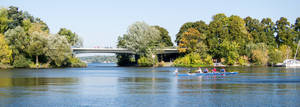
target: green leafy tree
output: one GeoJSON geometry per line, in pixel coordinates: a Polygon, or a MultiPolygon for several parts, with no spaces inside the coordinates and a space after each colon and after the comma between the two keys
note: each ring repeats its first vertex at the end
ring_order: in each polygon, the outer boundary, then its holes
{"type": "Polygon", "coordinates": [[[213,20],[210,22],[209,26],[209,30],[210,32],[207,38],[209,53],[213,55],[213,57],[218,59],[222,58],[222,53],[219,52],[221,52],[220,45],[226,38],[229,38],[228,25],[228,17],[224,14],[217,14],[213,16],[213,20]]]}
{"type": "Polygon", "coordinates": [[[10,28],[8,29],[13,29],[17,27],[17,26],[21,26],[22,22],[24,18],[23,12],[21,11],[19,11],[18,7],[12,6],[10,6],[8,10],[8,18],[12,20],[14,20],[10,22],[8,27],[10,28]]]}
{"type": "Polygon", "coordinates": [[[49,63],[53,61],[57,67],[59,67],[63,65],[66,65],[66,61],[69,56],[71,56],[71,48],[67,40],[64,36],[61,36],[57,34],[55,35],[49,35],[48,40],[48,47],[49,51],[46,52],[46,56],[50,57],[49,58],[49,63]]]}
{"type": "MultiPolygon", "coordinates": [[[[123,53],[117,53],[116,56],[118,61],[117,62],[118,66],[131,66],[136,64],[135,58],[133,54],[123,53]]],[[[125,40],[121,37],[118,37],[118,42],[117,47],[120,48],[126,48],[125,44],[125,40]]]]}
{"type": "MultiPolygon", "coordinates": [[[[127,48],[132,51],[136,53],[138,55],[135,55],[135,60],[138,60],[139,56],[144,57],[151,59],[153,55],[156,55],[157,51],[156,49],[162,48],[160,44],[161,37],[160,35],[160,31],[158,30],[154,27],[150,26],[144,22],[137,22],[133,24],[128,28],[127,34],[124,34],[123,37],[119,37],[118,39],[119,39],[118,47],[127,48]]],[[[131,59],[133,58],[132,55],[127,54],[123,54],[123,56],[119,56],[120,54],[118,56],[119,61],[123,61],[123,59],[131,59]]],[[[132,61],[128,60],[130,61],[128,62],[134,62],[132,61]]],[[[147,60],[142,60],[145,61],[147,60]]]]}
{"type": "Polygon", "coordinates": [[[252,41],[252,37],[251,36],[246,29],[244,20],[238,16],[234,16],[234,15],[230,17],[229,18],[228,27],[228,31],[230,36],[225,39],[228,39],[230,41],[235,41],[238,45],[239,46],[238,50],[238,54],[240,55],[244,55],[247,53],[244,51],[247,44],[248,43],[252,41]]]}
{"type": "Polygon", "coordinates": [[[235,63],[237,62],[239,57],[239,53],[238,51],[239,47],[238,43],[237,43],[233,41],[233,42],[226,40],[224,40],[220,45],[220,49],[221,49],[220,53],[223,59],[224,57],[225,59],[225,63],[231,65],[237,64],[235,63]]]}
{"type": "Polygon", "coordinates": [[[20,54],[26,53],[25,51],[30,41],[30,39],[28,35],[26,35],[26,33],[22,27],[19,26],[14,29],[12,29],[8,30],[5,34],[5,39],[6,37],[7,42],[13,51],[13,56],[20,54]]]}
{"type": "Polygon", "coordinates": [[[159,26],[154,26],[156,29],[160,31],[160,34],[161,38],[159,42],[162,46],[163,47],[169,47],[173,46],[173,44],[171,40],[171,38],[168,31],[164,28],[159,26]]]}
{"type": "Polygon", "coordinates": [[[19,54],[17,56],[16,55],[13,63],[13,66],[19,68],[24,68],[29,67],[31,63],[34,63],[32,62],[31,61],[31,60],[25,57],[23,56],[25,55],[19,54]]]}
{"type": "Polygon", "coordinates": [[[247,17],[244,19],[246,28],[247,30],[251,35],[253,39],[253,43],[262,43],[266,41],[267,41],[267,36],[263,34],[263,26],[260,22],[259,20],[255,19],[252,18],[248,16],[249,17],[247,17]]]}
{"type": "Polygon", "coordinates": [[[82,39],[80,39],[80,38],[76,33],[71,31],[71,30],[65,28],[61,28],[57,34],[62,35],[60,36],[65,36],[65,37],[68,41],[71,46],[78,47],[82,47],[82,39]]]}
{"type": "Polygon", "coordinates": [[[8,26],[11,21],[11,20],[8,19],[8,13],[6,9],[4,8],[0,8],[0,33],[2,33],[2,34],[8,30],[8,26]]]}
{"type": "Polygon", "coordinates": [[[267,37],[266,41],[263,42],[269,46],[277,46],[277,44],[274,37],[276,36],[274,35],[275,31],[276,31],[274,22],[271,22],[273,21],[269,18],[263,18],[261,22],[261,23],[263,27],[263,34],[261,35],[265,35],[267,37]]]}
{"type": "Polygon", "coordinates": [[[44,35],[43,33],[37,32],[32,32],[34,33],[30,36],[30,40],[27,51],[30,54],[28,55],[35,56],[37,66],[39,64],[39,60],[38,57],[45,54],[48,49],[47,38],[45,38],[49,35],[44,35]]]}
{"type": "Polygon", "coordinates": [[[156,49],[159,48],[160,48],[158,44],[160,40],[161,39],[159,30],[156,29],[143,22],[136,22],[129,27],[127,34],[124,34],[123,38],[122,36],[122,39],[124,43],[124,47],[128,48],[129,49],[142,56],[147,56],[151,55],[156,54],[156,49]]]}
{"type": "Polygon", "coordinates": [[[277,32],[276,40],[279,45],[287,45],[293,48],[294,47],[295,47],[294,41],[295,39],[295,34],[294,36],[293,32],[291,28],[290,22],[288,22],[288,21],[285,17],[281,17],[276,23],[276,34],[277,32]]]}

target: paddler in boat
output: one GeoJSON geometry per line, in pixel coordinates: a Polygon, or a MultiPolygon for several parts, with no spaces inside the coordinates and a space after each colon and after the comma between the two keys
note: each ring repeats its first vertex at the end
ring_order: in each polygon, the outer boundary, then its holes
{"type": "Polygon", "coordinates": [[[224,72],[225,74],[226,71],[224,67],[222,67],[222,70],[221,68],[220,72],[224,72]]]}
{"type": "Polygon", "coordinates": [[[201,67],[199,67],[197,71],[197,73],[203,73],[201,67]]]}
{"type": "Polygon", "coordinates": [[[216,73],[216,71],[217,71],[215,67],[212,69],[213,74],[214,73],[216,73]]]}
{"type": "Polygon", "coordinates": [[[176,68],[174,72],[176,75],[177,77],[178,75],[178,69],[176,68]]]}
{"type": "Polygon", "coordinates": [[[208,68],[206,68],[203,73],[208,73],[209,72],[208,68]]]}

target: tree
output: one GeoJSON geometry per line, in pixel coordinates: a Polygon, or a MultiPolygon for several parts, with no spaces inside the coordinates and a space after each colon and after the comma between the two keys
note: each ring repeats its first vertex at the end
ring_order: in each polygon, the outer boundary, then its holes
{"type": "Polygon", "coordinates": [[[44,55],[48,49],[47,39],[46,37],[48,36],[40,32],[32,32],[34,33],[30,36],[30,40],[27,51],[30,54],[28,55],[35,56],[36,60],[36,63],[38,66],[39,62],[38,64],[39,60],[38,58],[40,55],[44,55]]]}
{"type": "Polygon", "coordinates": [[[206,46],[204,42],[204,41],[206,38],[207,37],[203,34],[202,34],[197,30],[193,28],[188,29],[187,31],[183,33],[179,43],[179,52],[188,53],[196,52],[197,53],[206,52],[206,46]]]}
{"type": "Polygon", "coordinates": [[[49,33],[49,29],[46,23],[44,23],[41,19],[37,18],[35,18],[27,12],[25,10],[24,12],[20,10],[19,9],[19,8],[14,6],[10,6],[8,10],[7,9],[8,15],[8,19],[14,20],[12,21],[8,24],[8,28],[11,29],[13,29],[17,27],[17,26],[21,26],[24,27],[25,31],[29,30],[25,27],[24,23],[25,19],[26,21],[27,19],[27,23],[25,23],[26,24],[28,24],[29,21],[31,23],[41,23],[39,24],[43,25],[43,30],[49,33]]]}
{"type": "Polygon", "coordinates": [[[204,21],[200,20],[201,21],[192,22],[188,22],[182,25],[179,32],[176,34],[176,38],[175,42],[176,42],[178,46],[183,33],[187,31],[188,29],[192,28],[196,29],[201,33],[206,35],[208,32],[208,27],[207,23],[206,25],[204,21]]]}
{"type": "MultiPolygon", "coordinates": [[[[128,66],[135,65],[136,63],[135,59],[133,54],[121,53],[117,53],[116,55],[118,60],[117,62],[118,66],[128,66]]],[[[118,37],[118,42],[117,47],[120,48],[126,48],[125,44],[125,40],[121,37],[118,37]]]]}
{"type": "Polygon", "coordinates": [[[8,19],[8,13],[6,9],[5,8],[1,8],[3,9],[0,9],[0,33],[2,33],[2,34],[8,30],[8,24],[12,21],[8,19]]]}
{"type": "Polygon", "coordinates": [[[208,45],[208,49],[209,49],[208,53],[213,55],[213,57],[218,59],[222,58],[222,56],[220,52],[220,45],[223,41],[224,39],[229,37],[228,26],[228,17],[224,14],[217,14],[213,16],[213,20],[210,22],[209,27],[209,32],[207,39],[208,45]]]}
{"type": "Polygon", "coordinates": [[[155,28],[150,26],[144,22],[137,22],[133,24],[128,28],[127,34],[123,34],[125,35],[121,38],[124,42],[124,47],[128,48],[129,49],[142,56],[149,56],[156,54],[156,49],[159,48],[160,48],[158,44],[160,40],[160,34],[159,30],[155,29],[155,28]]]}
{"type": "Polygon", "coordinates": [[[276,34],[277,32],[276,40],[279,45],[287,45],[292,47],[293,48],[295,44],[294,45],[295,35],[291,33],[293,33],[293,32],[290,25],[290,21],[289,23],[285,17],[281,17],[277,22],[276,20],[276,34]]]}
{"type": "Polygon", "coordinates": [[[76,33],[71,31],[71,30],[65,28],[61,28],[57,34],[62,35],[60,36],[65,36],[65,37],[68,41],[71,46],[77,47],[81,47],[82,45],[82,41],[76,33]]]}
{"type": "Polygon", "coordinates": [[[295,22],[294,29],[295,31],[299,33],[300,31],[300,17],[298,17],[295,22]]]}
{"type": "Polygon", "coordinates": [[[17,55],[21,53],[26,53],[25,50],[27,47],[30,41],[30,39],[28,35],[27,36],[23,28],[19,26],[14,29],[11,29],[9,30],[5,33],[5,37],[9,46],[10,46],[13,51],[13,58],[15,54],[16,55],[17,55]]]}
{"type": "Polygon", "coordinates": [[[184,24],[183,24],[180,29],[178,33],[176,34],[176,38],[175,42],[176,42],[178,46],[179,44],[179,42],[181,38],[183,32],[186,32],[189,28],[193,28],[194,27],[194,23],[192,22],[188,22],[184,24]]]}
{"type": "MultiPolygon", "coordinates": [[[[144,22],[137,22],[133,24],[128,28],[127,34],[124,34],[123,37],[119,37],[118,47],[127,48],[132,51],[136,54],[134,59],[137,60],[142,57],[145,58],[152,59],[154,54],[155,56],[157,52],[156,48],[157,49],[162,48],[160,44],[159,46],[161,40],[160,31],[158,30],[154,27],[150,26],[144,22]]],[[[129,59],[133,59],[133,56],[129,54],[118,54],[118,61],[122,61],[123,62],[118,62],[119,65],[123,63],[124,62],[134,63],[137,61],[127,60],[129,59]],[[126,60],[128,61],[124,61],[124,59],[126,60]]],[[[142,62],[145,61],[149,61],[147,60],[140,60],[140,62],[147,63],[149,62],[142,62]]],[[[153,60],[151,60],[152,65],[154,64],[153,60]]],[[[128,64],[123,64],[126,65],[128,64]]]]}
{"type": "Polygon", "coordinates": [[[247,17],[244,19],[246,28],[247,30],[251,35],[253,39],[253,42],[256,43],[262,43],[266,41],[267,41],[267,36],[263,34],[263,27],[261,23],[260,24],[259,20],[255,19],[252,19],[252,18],[248,16],[249,17],[247,17]]]}
{"type": "Polygon", "coordinates": [[[0,32],[0,64],[10,64],[12,57],[12,51],[9,47],[5,40],[4,35],[3,36],[0,32]]]}
{"type": "Polygon", "coordinates": [[[47,25],[46,25],[42,23],[29,23],[28,21],[24,20],[24,22],[23,22],[25,26],[23,27],[28,28],[29,28],[28,31],[29,35],[31,35],[35,32],[41,33],[45,35],[49,34],[49,30],[47,29],[47,25]],[[27,25],[28,24],[30,25],[27,25]]]}
{"type": "Polygon", "coordinates": [[[228,20],[229,20],[228,25],[228,30],[230,37],[229,35],[226,39],[230,41],[235,41],[239,46],[238,50],[239,54],[240,55],[244,55],[247,53],[243,50],[245,50],[246,44],[252,41],[252,37],[251,36],[246,29],[244,20],[238,16],[236,16],[232,15],[228,20]]]}
{"type": "Polygon", "coordinates": [[[161,38],[159,42],[163,47],[168,47],[173,46],[173,44],[171,40],[171,38],[168,31],[164,28],[159,26],[154,26],[156,29],[160,31],[160,34],[161,38]]]}
{"type": "Polygon", "coordinates": [[[270,18],[263,18],[261,22],[261,23],[263,27],[263,34],[261,35],[265,35],[267,38],[265,42],[264,43],[269,46],[277,46],[276,44],[275,37],[274,32],[275,34],[275,25],[270,18]]]}
{"type": "Polygon", "coordinates": [[[220,44],[220,52],[219,52],[222,58],[225,58],[225,63],[231,65],[237,64],[236,63],[239,57],[239,50],[238,52],[239,47],[238,43],[234,42],[236,41],[231,41],[225,40],[220,44]]]}
{"type": "Polygon", "coordinates": [[[57,67],[58,67],[62,66],[69,56],[71,56],[71,48],[66,38],[63,36],[56,34],[54,35],[49,35],[48,40],[48,47],[49,51],[46,52],[46,56],[50,57],[49,58],[49,63],[53,61],[57,67]]]}

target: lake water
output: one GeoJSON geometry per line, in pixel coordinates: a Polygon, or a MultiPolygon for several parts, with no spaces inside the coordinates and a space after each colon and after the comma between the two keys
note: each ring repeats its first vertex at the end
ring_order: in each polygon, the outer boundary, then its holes
{"type": "Polygon", "coordinates": [[[227,71],[239,71],[238,75],[214,76],[200,76],[176,77],[172,72],[177,68],[182,74],[190,68],[161,67],[157,68],[118,67],[114,64],[100,64],[94,63],[85,68],[44,69],[22,69],[0,70],[0,107],[45,107],[64,106],[68,107],[72,106],[88,106],[113,107],[117,106],[128,107],[193,107],[208,106],[217,107],[221,106],[228,107],[254,107],[258,106],[263,107],[279,106],[290,107],[300,107],[300,69],[291,68],[291,69],[282,68],[260,67],[247,67],[243,68],[239,67],[232,68],[228,68],[227,71]]]}

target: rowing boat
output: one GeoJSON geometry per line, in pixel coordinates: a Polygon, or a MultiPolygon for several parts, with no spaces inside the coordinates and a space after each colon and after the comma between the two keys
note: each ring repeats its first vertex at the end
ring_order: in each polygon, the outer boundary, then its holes
{"type": "Polygon", "coordinates": [[[195,73],[181,74],[177,74],[177,76],[200,76],[213,75],[229,75],[238,74],[238,72],[219,72],[215,73],[195,73]]]}

